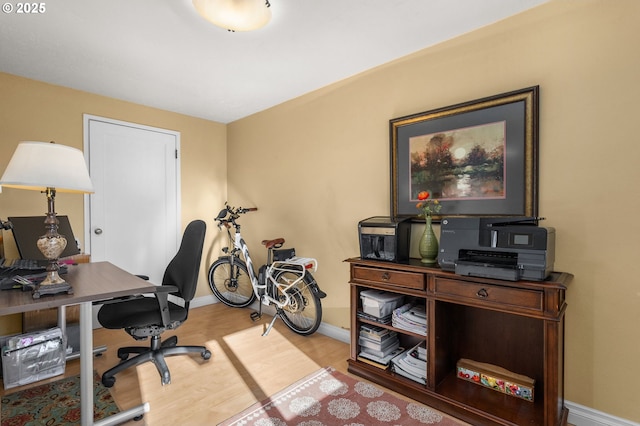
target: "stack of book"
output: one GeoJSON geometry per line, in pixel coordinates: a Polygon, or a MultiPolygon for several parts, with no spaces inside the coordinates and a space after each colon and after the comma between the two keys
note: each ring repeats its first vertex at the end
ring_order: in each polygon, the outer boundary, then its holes
{"type": "Polygon", "coordinates": [[[408,350],[403,352],[392,359],[391,364],[391,369],[396,373],[412,380],[426,385],[427,367],[426,342],[422,340],[419,344],[408,350]]]}
{"type": "Polygon", "coordinates": [[[392,358],[403,352],[403,349],[399,347],[399,340],[396,332],[380,327],[372,325],[366,325],[362,324],[360,328],[358,342],[360,346],[360,351],[358,359],[380,368],[387,369],[392,358]]]}
{"type": "Polygon", "coordinates": [[[402,306],[394,310],[392,314],[392,325],[397,328],[409,331],[426,337],[426,327],[427,323],[426,314],[426,309],[424,304],[416,305],[410,303],[402,306]]]}
{"type": "Polygon", "coordinates": [[[357,310],[357,317],[361,319],[365,319],[366,320],[383,324],[391,324],[392,320],[392,314],[387,315],[383,317],[378,317],[364,312],[359,310],[358,312],[357,310]]]}

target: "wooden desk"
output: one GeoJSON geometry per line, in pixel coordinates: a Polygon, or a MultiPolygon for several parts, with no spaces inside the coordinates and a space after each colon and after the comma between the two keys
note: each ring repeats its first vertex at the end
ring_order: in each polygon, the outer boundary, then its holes
{"type": "MultiPolygon", "coordinates": [[[[81,392],[81,424],[85,426],[93,424],[93,353],[92,302],[154,292],[155,286],[147,281],[141,279],[107,262],[98,262],[69,266],[68,272],[64,277],[68,283],[72,285],[74,291],[73,295],[62,294],[53,296],[44,296],[38,299],[33,299],[30,292],[12,291],[5,291],[0,294],[0,316],[71,305],[80,304],[80,362],[81,392]]],[[[115,416],[119,422],[134,412],[140,415],[141,406],[115,416]]],[[[112,424],[116,420],[109,418],[99,424],[112,424]]]]}

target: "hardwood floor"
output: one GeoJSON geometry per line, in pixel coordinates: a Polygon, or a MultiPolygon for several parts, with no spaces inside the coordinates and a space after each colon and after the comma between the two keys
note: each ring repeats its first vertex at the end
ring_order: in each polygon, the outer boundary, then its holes
{"type": "MultiPolygon", "coordinates": [[[[171,374],[171,384],[163,386],[155,366],[151,362],[119,373],[111,392],[121,410],[135,407],[144,401],[149,403],[150,409],[139,422],[129,421],[126,426],[198,425],[215,425],[322,367],[330,366],[347,375],[347,360],[349,356],[349,345],[318,333],[305,337],[292,333],[279,319],[267,337],[260,336],[272,317],[266,315],[256,323],[250,319],[250,309],[233,309],[219,303],[191,310],[189,319],[177,330],[165,333],[164,338],[174,335],[179,337],[178,344],[206,345],[213,355],[207,362],[194,354],[166,358],[171,374]]],[[[94,358],[94,368],[100,374],[119,362],[116,352],[119,346],[147,345],[148,341],[136,342],[122,330],[96,329],[94,333],[94,346],[107,345],[107,351],[94,358]]],[[[65,377],[79,374],[79,359],[67,362],[65,377]]],[[[8,390],[13,392],[33,385],[8,390]]],[[[403,400],[408,398],[394,393],[403,400]]],[[[4,389],[0,387],[0,394],[4,394],[4,389]]],[[[60,376],[48,380],[59,380],[60,376]]]]}
{"type": "MultiPolygon", "coordinates": [[[[260,336],[272,317],[266,315],[256,323],[250,319],[250,309],[233,309],[219,303],[191,310],[189,319],[177,331],[164,333],[163,339],[178,334],[178,344],[205,344],[212,353],[212,358],[206,361],[196,355],[184,355],[166,358],[171,374],[171,384],[163,386],[154,364],[149,363],[125,371],[116,375],[116,383],[110,390],[121,410],[135,407],[145,400],[150,406],[150,410],[139,423],[131,421],[127,425],[214,425],[322,367],[331,366],[346,374],[349,345],[318,333],[305,337],[292,333],[279,319],[267,337],[260,336]]],[[[119,362],[116,352],[119,346],[148,345],[148,340],[137,342],[122,330],[96,329],[94,333],[94,346],[107,345],[106,353],[94,358],[94,367],[100,374],[119,362]]],[[[79,359],[67,362],[65,377],[79,374],[79,359]]],[[[8,391],[13,392],[22,388],[15,388],[8,391]]],[[[59,376],[48,380],[58,380],[59,376]]]]}

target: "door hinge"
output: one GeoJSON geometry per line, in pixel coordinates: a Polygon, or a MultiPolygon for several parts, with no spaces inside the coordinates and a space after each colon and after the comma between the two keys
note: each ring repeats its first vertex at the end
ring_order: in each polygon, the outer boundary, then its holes
{"type": "Polygon", "coordinates": [[[178,151],[176,148],[175,153],[175,158],[178,159],[178,151]]]}

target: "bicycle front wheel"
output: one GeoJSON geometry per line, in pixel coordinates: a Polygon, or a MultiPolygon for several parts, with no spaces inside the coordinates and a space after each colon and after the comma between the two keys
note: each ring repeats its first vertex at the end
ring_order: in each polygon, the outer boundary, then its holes
{"type": "MultiPolygon", "coordinates": [[[[290,304],[277,311],[284,323],[294,332],[301,335],[309,335],[315,332],[321,324],[322,316],[322,308],[320,299],[310,285],[315,282],[311,274],[307,272],[303,278],[295,285],[286,291],[291,300],[290,304]]],[[[286,271],[279,271],[274,277],[275,281],[280,285],[286,286],[299,277],[298,273],[286,271]]],[[[286,298],[274,284],[272,291],[278,293],[275,297],[282,301],[286,298]]]]}
{"type": "Polygon", "coordinates": [[[232,265],[230,257],[223,257],[214,262],[209,269],[208,278],[209,285],[215,296],[224,304],[231,307],[245,307],[251,304],[255,300],[255,296],[246,264],[242,259],[234,258],[232,265]]]}

